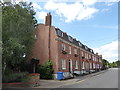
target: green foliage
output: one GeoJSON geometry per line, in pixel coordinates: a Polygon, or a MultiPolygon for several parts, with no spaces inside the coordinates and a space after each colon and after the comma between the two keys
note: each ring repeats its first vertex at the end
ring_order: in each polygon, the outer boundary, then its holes
{"type": "Polygon", "coordinates": [[[15,69],[19,67],[20,68],[23,63],[24,63],[26,58],[22,56],[27,55],[29,55],[32,49],[35,38],[34,40],[34,32],[36,25],[37,27],[37,22],[34,16],[35,14],[35,13],[31,5],[31,2],[30,4],[22,3],[17,4],[13,5],[10,3],[3,3],[2,6],[2,38],[2,44],[3,52],[2,59],[3,67],[8,67],[12,69],[15,68],[15,69]]]}
{"type": "Polygon", "coordinates": [[[118,59],[118,61],[110,63],[110,67],[120,67],[120,61],[118,59]]]}
{"type": "Polygon", "coordinates": [[[30,77],[26,75],[26,76],[23,77],[18,80],[21,82],[29,82],[30,81],[30,77]]]}
{"type": "Polygon", "coordinates": [[[120,60],[118,60],[117,62],[116,60],[117,67],[119,67],[120,69],[120,60]]]}
{"type": "Polygon", "coordinates": [[[13,74],[13,70],[9,68],[6,68],[4,74],[3,72],[3,76],[6,75],[13,74]]]}
{"type": "Polygon", "coordinates": [[[2,82],[5,83],[18,82],[27,82],[29,79],[29,77],[25,76],[29,73],[25,72],[21,72],[23,73],[13,73],[6,75],[5,73],[2,77],[2,82]]]}
{"type": "Polygon", "coordinates": [[[117,63],[115,62],[111,63],[110,62],[109,66],[115,68],[113,67],[117,67],[117,63]]]}
{"type": "Polygon", "coordinates": [[[53,79],[53,75],[52,75],[54,71],[53,69],[51,60],[49,60],[49,61],[42,65],[38,65],[37,68],[37,73],[40,73],[40,78],[45,79],[53,79]]]}
{"type": "Polygon", "coordinates": [[[107,68],[109,64],[109,62],[107,60],[103,59],[102,58],[103,68],[107,68]]]}

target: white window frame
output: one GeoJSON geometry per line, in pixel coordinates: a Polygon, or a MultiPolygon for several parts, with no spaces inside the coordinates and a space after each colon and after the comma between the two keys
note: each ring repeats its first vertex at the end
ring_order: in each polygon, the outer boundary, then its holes
{"type": "Polygon", "coordinates": [[[89,68],[89,64],[90,63],[86,62],[86,66],[85,64],[87,71],[89,68]]]}
{"type": "Polygon", "coordinates": [[[62,69],[65,70],[66,68],[66,60],[64,59],[62,59],[62,69]]]}
{"type": "Polygon", "coordinates": [[[82,69],[85,69],[85,64],[83,60],[82,65],[82,69]]]}
{"type": "Polygon", "coordinates": [[[77,54],[77,50],[78,49],[74,48],[74,54],[77,54]]]}
{"type": "Polygon", "coordinates": [[[62,50],[65,50],[65,44],[62,43],[61,47],[62,45],[62,50]]]}
{"type": "Polygon", "coordinates": [[[75,69],[78,69],[78,62],[79,61],[75,60],[75,69]]]}
{"type": "Polygon", "coordinates": [[[93,60],[94,62],[94,56],[92,56],[93,60]]]}
{"type": "Polygon", "coordinates": [[[69,46],[69,54],[72,54],[71,50],[71,46],[69,46]]]}
{"type": "Polygon", "coordinates": [[[82,56],[84,56],[83,50],[81,53],[82,53],[82,56]]]}
{"type": "Polygon", "coordinates": [[[61,33],[62,35],[63,38],[63,32],[61,33]]]}
{"type": "Polygon", "coordinates": [[[95,59],[94,60],[96,61],[96,57],[94,57],[95,59]]]}
{"type": "Polygon", "coordinates": [[[87,55],[87,60],[88,58],[88,53],[87,55]]]}
{"type": "Polygon", "coordinates": [[[85,57],[87,60],[87,54],[85,52],[85,57]]]}
{"type": "Polygon", "coordinates": [[[91,55],[89,55],[89,59],[91,59],[91,55]]]}
{"type": "Polygon", "coordinates": [[[90,63],[90,69],[92,69],[92,63],[90,63]]]}
{"type": "Polygon", "coordinates": [[[93,63],[93,67],[95,70],[96,66],[95,63],[93,63]]]}

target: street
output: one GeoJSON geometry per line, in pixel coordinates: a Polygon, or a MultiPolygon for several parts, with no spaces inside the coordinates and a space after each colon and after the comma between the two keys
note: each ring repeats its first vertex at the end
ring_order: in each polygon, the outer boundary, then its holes
{"type": "MultiPolygon", "coordinates": [[[[83,76],[80,76],[73,79],[63,80],[62,81],[56,80],[40,80],[40,86],[34,87],[31,88],[41,89],[45,88],[54,90],[55,89],[64,88],[62,89],[67,88],[112,88],[110,89],[114,88],[118,88],[118,69],[116,68],[110,68],[110,69],[103,71],[98,72],[91,74],[83,76]]],[[[16,90],[16,88],[18,89],[18,87],[13,87],[9,87],[6,89],[16,90]]],[[[25,87],[19,87],[20,90],[22,89],[23,90],[27,90],[23,88],[25,87]]]]}
{"type": "Polygon", "coordinates": [[[58,88],[118,88],[118,69],[116,68],[112,68],[110,69],[106,72],[98,75],[96,76],[94,76],[90,78],[85,78],[87,79],[82,80],[70,85],[65,85],[58,88]]]}

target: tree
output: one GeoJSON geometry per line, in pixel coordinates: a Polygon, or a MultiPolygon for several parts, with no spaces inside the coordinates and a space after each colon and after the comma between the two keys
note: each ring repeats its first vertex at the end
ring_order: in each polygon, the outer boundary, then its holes
{"type": "Polygon", "coordinates": [[[117,62],[116,60],[117,67],[120,67],[120,60],[118,60],[117,62]]]}
{"type": "Polygon", "coordinates": [[[20,68],[21,64],[25,62],[25,56],[29,55],[32,49],[32,48],[34,41],[34,32],[35,28],[37,25],[37,21],[35,17],[34,18],[35,13],[31,5],[32,3],[29,4],[25,3],[21,3],[13,5],[14,4],[8,3],[3,3],[2,6],[2,38],[3,42],[2,43],[3,53],[2,57],[3,67],[4,71],[6,67],[11,68],[11,69],[16,68],[14,69],[20,68]]]}
{"type": "Polygon", "coordinates": [[[45,79],[53,79],[53,71],[54,73],[53,65],[51,60],[48,60],[45,64],[41,65],[38,65],[37,68],[37,73],[40,73],[40,78],[45,79]]]}
{"type": "Polygon", "coordinates": [[[108,68],[109,63],[106,59],[102,59],[103,67],[104,69],[108,68]]]}

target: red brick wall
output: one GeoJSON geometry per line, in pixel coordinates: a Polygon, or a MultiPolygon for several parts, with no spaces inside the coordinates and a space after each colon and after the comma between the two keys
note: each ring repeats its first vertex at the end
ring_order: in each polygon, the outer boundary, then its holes
{"type": "Polygon", "coordinates": [[[68,72],[69,70],[69,60],[72,60],[72,66],[73,64],[72,68],[74,72],[75,70],[74,66],[75,68],[74,64],[75,66],[75,60],[79,61],[78,62],[78,69],[76,70],[80,70],[79,60],[79,56],[75,57],[74,54],[74,48],[77,49],[77,55],[78,53],[78,49],[77,48],[65,43],[61,41],[58,41],[58,52],[59,50],[58,55],[59,67],[59,71],[68,72]],[[62,70],[62,59],[65,59],[66,61],[66,70],[62,70]],[[61,45],[62,43],[65,44],[65,51],[67,51],[67,54],[63,54],[62,51],[61,47],[63,47],[61,45]],[[69,54],[69,45],[71,48],[71,52],[73,53],[69,54]]]}
{"type": "MultiPolygon", "coordinates": [[[[84,57],[85,57],[85,53],[87,53],[89,57],[89,54],[91,55],[91,60],[92,58],[92,54],[91,54],[87,52],[80,49],[80,50],[79,52],[79,48],[77,48],[73,46],[72,46],[69,44],[63,42],[59,40],[58,39],[57,41],[58,37],[56,34],[55,27],[51,26],[51,27],[49,26],[45,26],[44,24],[39,24],[37,29],[35,33],[37,36],[37,38],[34,46],[33,51],[32,57],[40,60],[40,64],[44,64],[45,62],[49,60],[49,46],[48,48],[49,44],[49,27],[50,27],[50,59],[52,60],[53,64],[53,66],[55,73],[59,71],[66,72],[70,71],[69,70],[69,60],[72,60],[72,65],[73,65],[72,67],[73,71],[80,71],[82,69],[80,64],[82,64],[82,61],[90,63],[94,63],[96,64],[99,62],[95,61],[89,60],[89,58],[88,59],[84,58],[86,59],[82,59],[82,52],[84,53],[84,57]],[[64,43],[66,47],[66,51],[68,52],[67,54],[63,54],[61,48],[61,44],[64,43]],[[66,61],[66,70],[62,70],[62,59],[65,59],[66,61]],[[74,54],[74,48],[78,49],[77,50],[77,54],[80,56],[75,57],[74,54]],[[75,69],[75,60],[79,61],[78,62],[78,69],[75,69]],[[71,52],[73,53],[69,54],[69,46],[71,47],[71,52]]],[[[90,67],[90,65],[88,69],[89,71],[90,67]]],[[[85,64],[85,68],[86,70],[86,66],[85,64]]]]}
{"type": "Polygon", "coordinates": [[[49,36],[49,32],[48,27],[50,26],[46,26],[46,28],[44,24],[39,24],[37,29],[35,33],[37,36],[37,38],[35,42],[35,45],[34,45],[32,57],[40,60],[40,62],[38,63],[42,64],[49,60],[49,55],[48,44],[49,36]]]}

